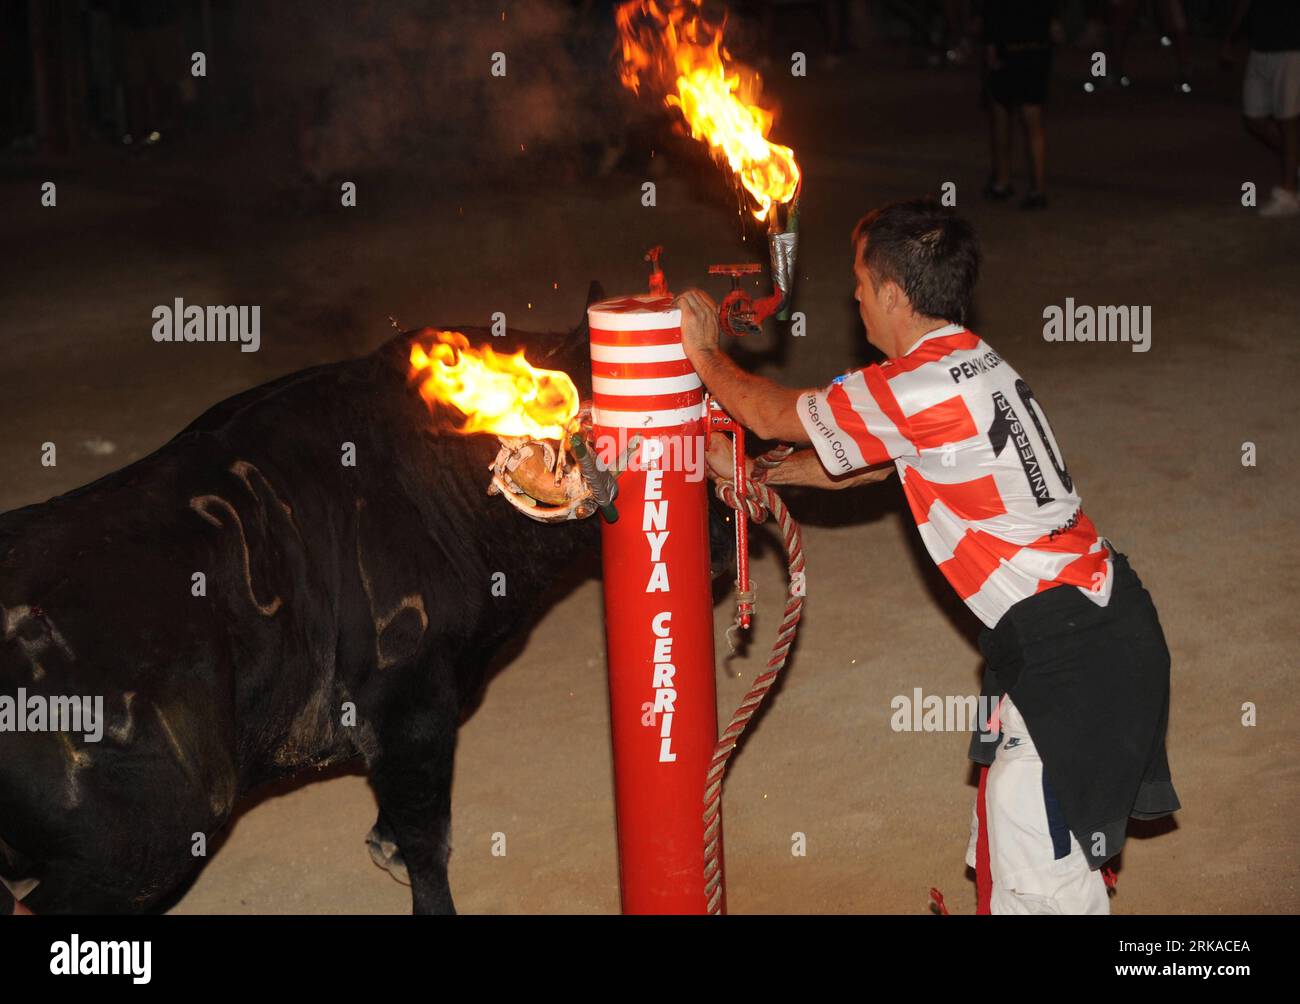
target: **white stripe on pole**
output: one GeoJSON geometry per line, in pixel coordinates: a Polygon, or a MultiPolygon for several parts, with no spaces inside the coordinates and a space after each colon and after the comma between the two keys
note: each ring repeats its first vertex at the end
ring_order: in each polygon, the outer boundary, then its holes
{"type": "Polygon", "coordinates": [[[674,427],[698,420],[706,416],[703,402],[683,408],[641,412],[617,411],[593,406],[593,425],[637,430],[646,429],[674,427]]]}
{"type": "Polygon", "coordinates": [[[592,376],[592,390],[597,393],[626,396],[635,396],[679,393],[699,388],[702,384],[697,374],[691,373],[682,375],[654,378],[626,379],[592,376]]]}
{"type": "Polygon", "coordinates": [[[629,312],[600,310],[598,304],[588,310],[588,326],[596,331],[647,331],[679,328],[681,323],[681,309],[672,309],[660,311],[641,311],[629,312]]]}
{"type": "Polygon", "coordinates": [[[591,359],[597,362],[613,362],[624,363],[673,361],[687,358],[683,346],[679,343],[663,345],[635,346],[611,346],[592,343],[591,348],[591,359]]]}

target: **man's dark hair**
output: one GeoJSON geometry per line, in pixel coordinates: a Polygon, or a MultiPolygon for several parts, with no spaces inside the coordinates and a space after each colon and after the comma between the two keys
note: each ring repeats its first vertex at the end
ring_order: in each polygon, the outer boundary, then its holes
{"type": "Polygon", "coordinates": [[[884,281],[891,280],[904,290],[914,310],[919,314],[965,325],[980,265],[980,250],[971,224],[930,198],[894,203],[874,210],[862,218],[854,228],[852,239],[856,255],[860,239],[867,238],[862,261],[871,273],[874,288],[878,290],[884,281]]]}

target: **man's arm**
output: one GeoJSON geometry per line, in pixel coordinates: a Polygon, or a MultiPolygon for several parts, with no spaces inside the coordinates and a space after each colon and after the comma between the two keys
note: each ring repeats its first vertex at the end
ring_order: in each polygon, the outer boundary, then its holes
{"type": "MultiPolygon", "coordinates": [[[[742,370],[718,346],[717,306],[700,290],[689,290],[676,300],[682,311],[683,347],[701,379],[735,421],[761,438],[793,444],[806,444],[811,441],[797,413],[798,399],[808,391],[794,390],[742,370]]],[[[770,472],[766,482],[772,485],[797,485],[828,489],[841,489],[885,480],[894,468],[890,462],[844,476],[830,476],[814,448],[796,451],[770,472]]],[[[710,437],[709,466],[716,476],[728,479],[732,476],[732,451],[729,441],[723,446],[724,436],[710,437]]],[[[747,470],[752,478],[753,460],[749,460],[747,470]]]]}
{"type": "MultiPolygon", "coordinates": [[[[794,485],[836,490],[885,480],[894,469],[893,464],[884,464],[855,474],[839,477],[829,475],[814,449],[805,449],[794,452],[779,465],[769,471],[766,481],[771,486],[794,485]]],[[[711,475],[717,479],[731,480],[734,473],[733,460],[734,452],[732,440],[724,434],[712,434],[708,437],[707,460],[711,475]]],[[[746,457],[746,477],[753,478],[755,470],[755,460],[746,457]]]]}
{"type": "Polygon", "coordinates": [[[834,478],[827,472],[815,450],[811,448],[794,452],[769,473],[765,483],[773,486],[794,485],[837,490],[885,480],[895,469],[893,464],[874,467],[860,473],[834,478]]]}
{"type": "Polygon", "coordinates": [[[811,442],[797,415],[797,402],[803,391],[785,387],[771,380],[747,372],[735,364],[719,347],[719,330],[716,305],[704,292],[692,289],[677,297],[677,304],[682,312],[683,345],[687,355],[704,384],[732,418],[761,438],[796,444],[805,444],[811,442]]]}
{"type": "Polygon", "coordinates": [[[749,373],[739,367],[721,349],[698,349],[690,358],[702,381],[731,417],[760,438],[795,444],[806,444],[810,441],[797,414],[797,402],[803,391],[786,387],[766,378],[749,373]]]}

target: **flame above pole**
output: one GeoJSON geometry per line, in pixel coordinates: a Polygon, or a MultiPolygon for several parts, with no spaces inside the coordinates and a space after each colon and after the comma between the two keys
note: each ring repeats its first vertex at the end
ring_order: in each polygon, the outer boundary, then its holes
{"type": "Polygon", "coordinates": [[[790,203],[796,196],[801,176],[791,148],[768,141],[775,114],[760,105],[761,79],[756,72],[732,58],[723,44],[725,20],[715,24],[705,18],[700,0],[629,0],[615,11],[619,36],[620,80],[636,94],[644,86],[663,95],[665,106],[678,108],[694,139],[705,141],[716,158],[723,161],[754,201],[753,216],[760,222],[773,221],[773,207],[790,203]]]}

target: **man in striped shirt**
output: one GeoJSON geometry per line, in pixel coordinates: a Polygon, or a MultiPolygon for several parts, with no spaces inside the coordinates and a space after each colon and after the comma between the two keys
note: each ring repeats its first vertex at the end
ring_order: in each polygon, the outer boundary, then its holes
{"type": "MultiPolygon", "coordinates": [[[[693,289],[679,297],[684,347],[704,383],[733,418],[762,438],[810,445],[771,472],[768,482],[838,488],[882,480],[896,469],[925,546],[951,585],[985,626],[979,642],[987,663],[983,693],[1001,701],[998,712],[972,739],[971,757],[984,765],[967,862],[977,869],[981,911],[999,913],[1107,913],[1109,903],[1099,870],[1123,845],[1127,819],[1163,816],[1179,808],[1165,756],[1169,658],[1153,603],[1138,577],[1089,520],[1042,407],[1019,373],[965,324],[979,266],[979,250],[970,224],[930,200],[890,205],[865,216],[853,232],[855,293],[868,340],[887,360],[843,374],[823,389],[793,390],[739,369],[718,347],[717,308],[705,293],[693,289]]],[[[730,476],[730,450],[715,436],[709,463],[717,476],[730,476]]]]}

